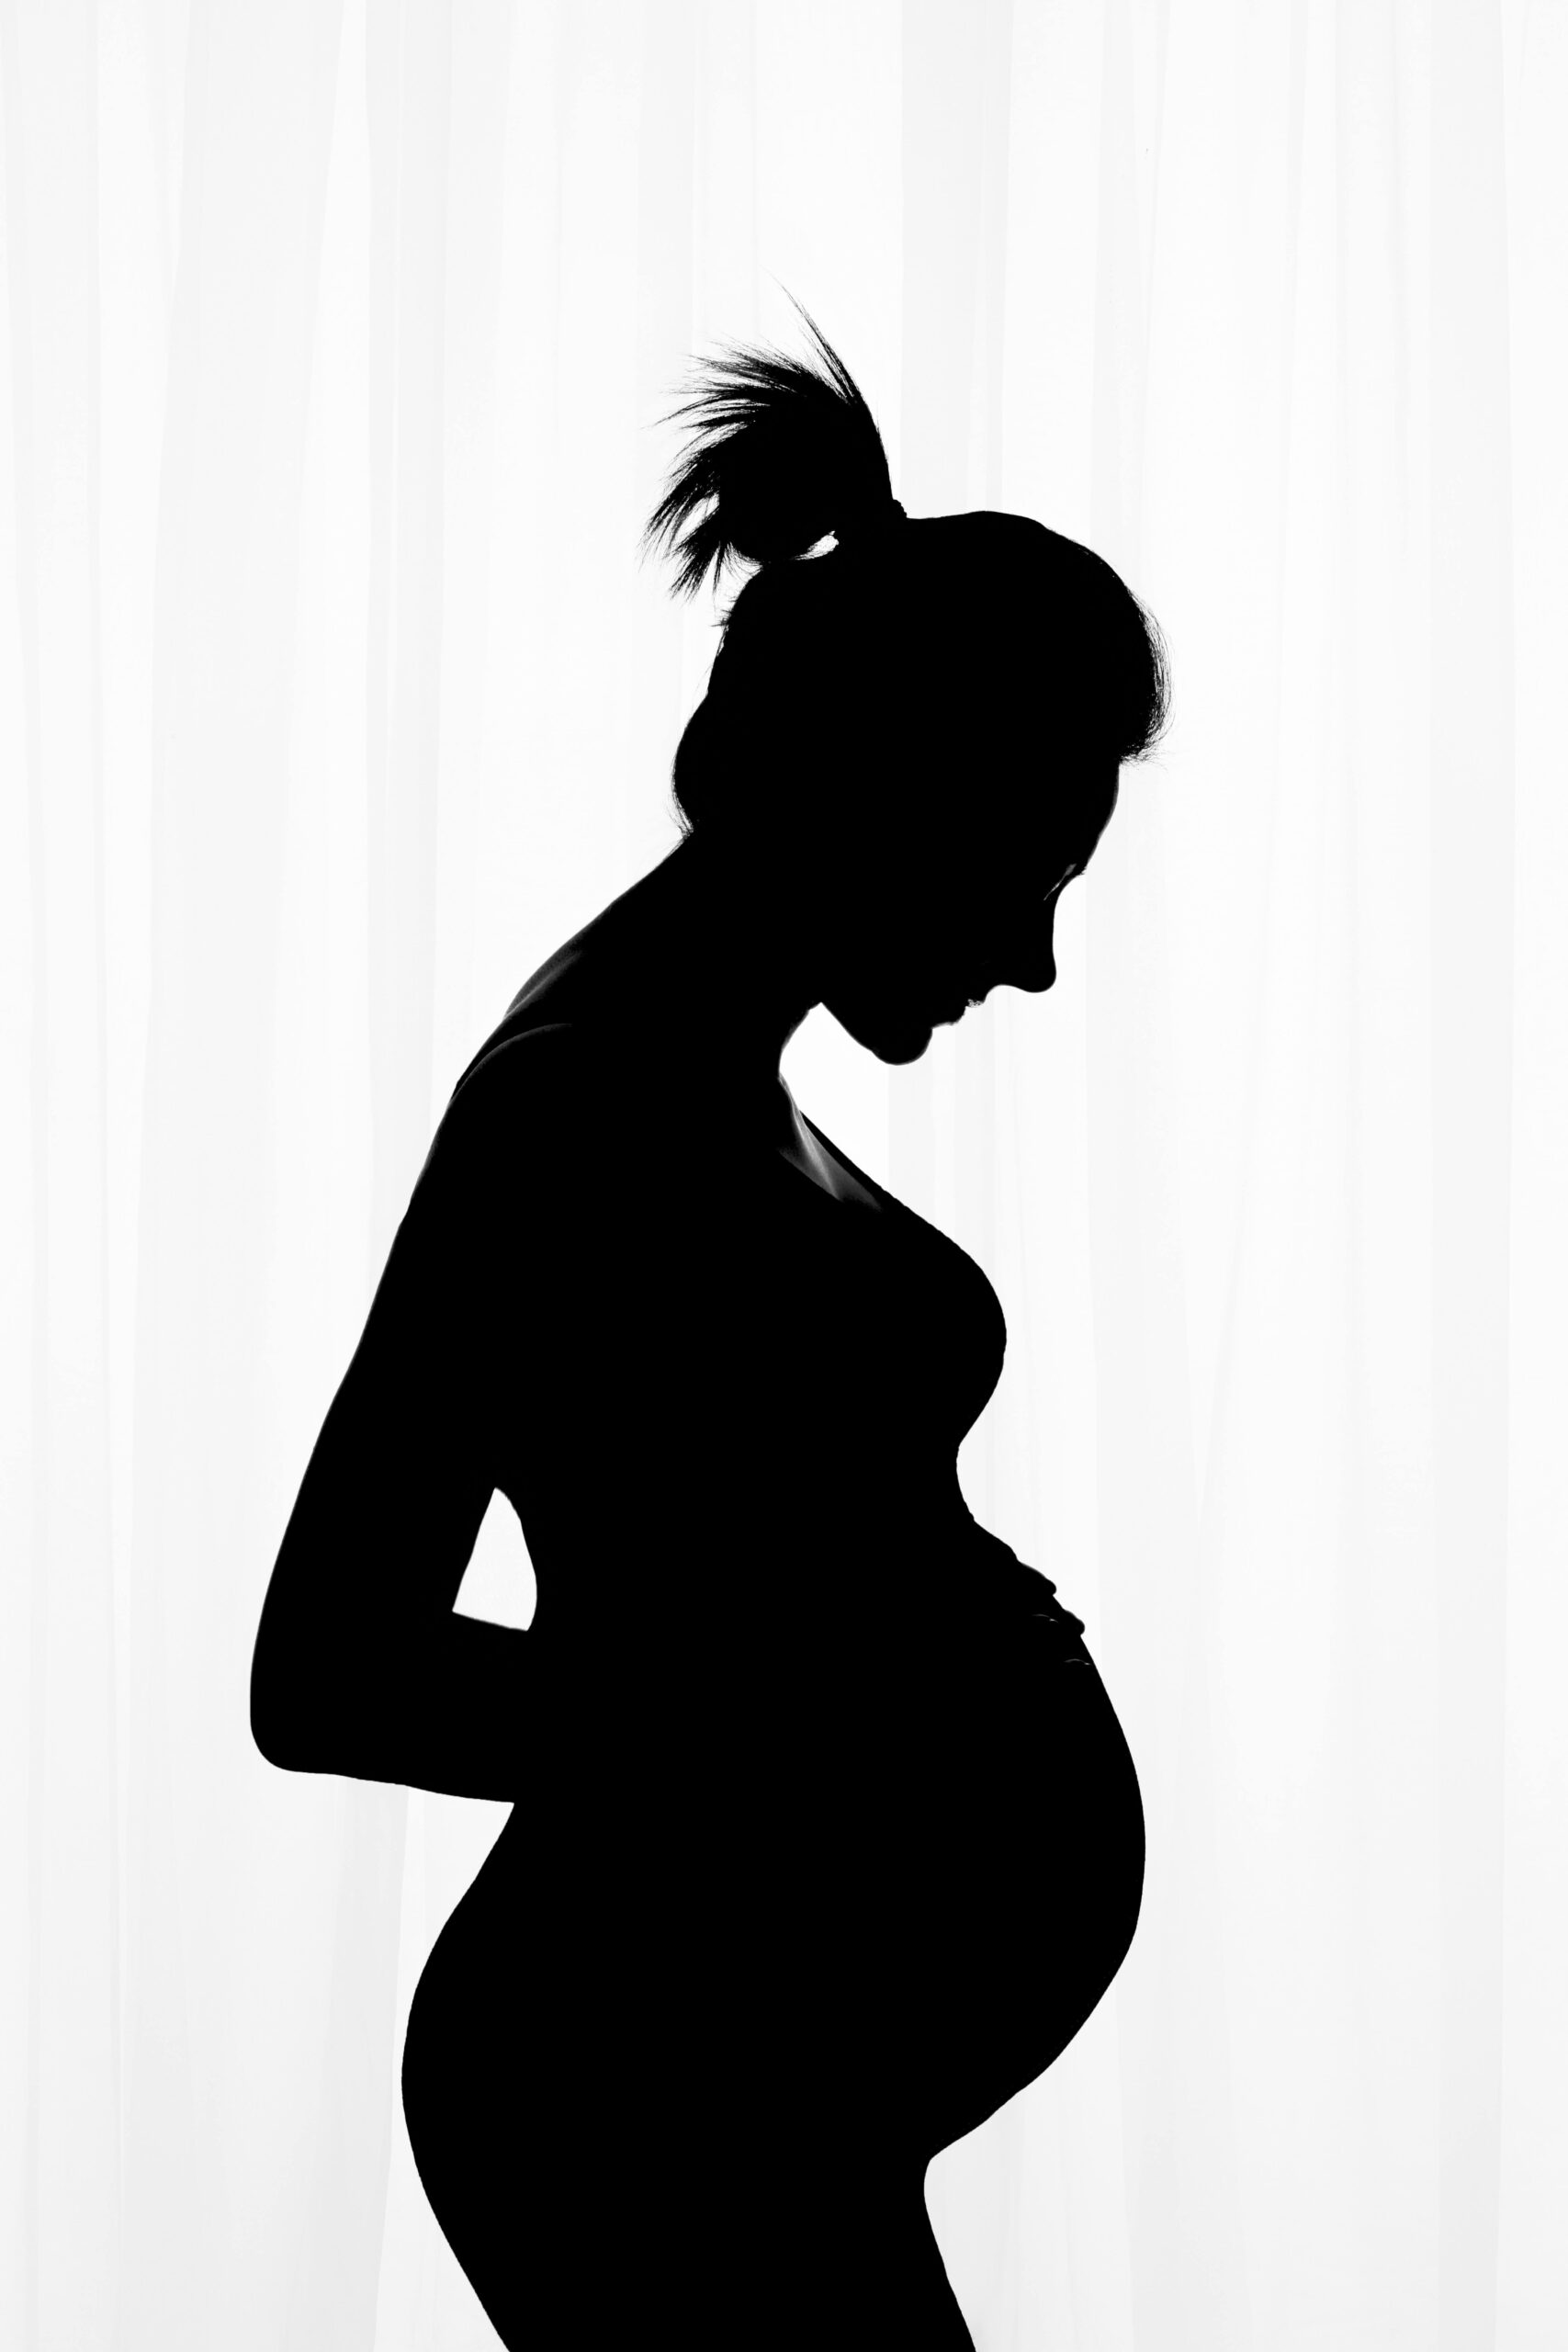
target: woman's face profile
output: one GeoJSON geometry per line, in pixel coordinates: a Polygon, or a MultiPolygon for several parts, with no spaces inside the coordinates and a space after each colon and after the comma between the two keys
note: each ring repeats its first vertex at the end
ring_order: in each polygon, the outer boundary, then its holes
{"type": "Polygon", "coordinates": [[[1077,838],[1061,817],[1016,817],[979,836],[976,831],[944,834],[880,861],[874,876],[859,888],[821,993],[824,1005],[856,1041],[890,1065],[912,1062],[925,1052],[935,1028],[956,1021],[999,985],[1041,994],[1056,980],[1053,925],[1059,893],[1085,866],[1114,808],[1117,787],[1114,776],[1077,838]]]}

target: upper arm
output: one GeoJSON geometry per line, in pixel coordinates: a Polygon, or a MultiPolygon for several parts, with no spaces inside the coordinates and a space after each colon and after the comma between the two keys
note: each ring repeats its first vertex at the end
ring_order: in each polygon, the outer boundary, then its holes
{"type": "Polygon", "coordinates": [[[517,1324],[531,1261],[529,1202],[552,1155],[529,1142],[549,1133],[544,1107],[560,1061],[546,1037],[524,1037],[487,1053],[460,1085],[444,1117],[393,1241],[358,1344],[327,1413],[299,1490],[264,1603],[252,1670],[252,1728],[265,1753],[275,1754],[309,1708],[314,1673],[343,1682],[334,1662],[351,1659],[351,1672],[369,1670],[381,1645],[404,1646],[452,1609],[499,1475],[499,1411],[518,1351],[517,1324]]]}

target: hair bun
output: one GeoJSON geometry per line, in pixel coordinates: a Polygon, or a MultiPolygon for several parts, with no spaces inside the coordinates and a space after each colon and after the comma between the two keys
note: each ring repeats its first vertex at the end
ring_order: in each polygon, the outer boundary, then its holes
{"type": "Polygon", "coordinates": [[[795,303],[815,343],[818,364],[815,366],[773,350],[728,345],[721,356],[700,363],[687,395],[664,421],[685,420],[690,437],[643,535],[643,547],[671,555],[677,563],[675,593],[691,594],[733,559],[761,565],[803,556],[829,532],[841,538],[903,518],[904,510],[894,498],[886,451],[871,411],[846,368],[799,302],[795,303]]]}
{"type": "Polygon", "coordinates": [[[852,509],[846,518],[834,522],[834,537],[841,548],[847,537],[858,543],[864,536],[879,534],[908,520],[907,511],[897,499],[890,497],[874,507],[852,509]]]}

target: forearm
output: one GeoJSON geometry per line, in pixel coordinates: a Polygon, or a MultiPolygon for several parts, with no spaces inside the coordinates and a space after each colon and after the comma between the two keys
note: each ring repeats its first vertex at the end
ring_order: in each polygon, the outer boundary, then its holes
{"type": "Polygon", "coordinates": [[[290,1674],[287,1699],[258,1705],[253,1683],[253,1728],[264,1754],[282,1770],[338,1774],[465,1796],[510,1801],[521,1792],[525,1736],[537,1727],[529,1634],[450,1612],[390,1655],[369,1641],[343,1659],[319,1663],[309,1678],[290,1674]]]}

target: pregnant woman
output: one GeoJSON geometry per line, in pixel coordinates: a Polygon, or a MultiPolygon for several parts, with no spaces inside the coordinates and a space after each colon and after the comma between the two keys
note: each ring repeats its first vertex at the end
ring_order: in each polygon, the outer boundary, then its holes
{"type": "Polygon", "coordinates": [[[954,1457],[998,1380],[1007,1332],[996,1293],[970,1258],[857,1167],[796,1107],[778,1067],[786,1040],[818,1002],[885,1063],[907,1064],[993,987],[1050,988],[1055,896],[1086,865],[1116,802],[1120,768],[1155,741],[1167,702],[1158,634],[1107,565],[1035,522],[993,512],[911,520],[896,502],[877,427],[844,367],[809,322],[815,361],[734,350],[698,380],[685,453],[649,528],[690,590],[736,558],[751,567],[673,767],[681,842],[537,970],[458,1082],[397,1235],[361,1339],[308,1465],[264,1607],[252,1676],[254,1736],[276,1764],[515,1801],[505,1829],[439,1938],[412,2002],[401,2081],[412,2146],[435,2215],[506,2346],[960,2352],[970,2344],[925,2212],[929,2162],[1051,2064],[1102,1996],[1133,1940],[1144,1876],[1144,1823],[1133,1760],[1076,1616],[965,1508],[954,1457]],[[537,1578],[526,1633],[453,1613],[477,1531],[497,1487],[517,1510],[537,1578]]]}

